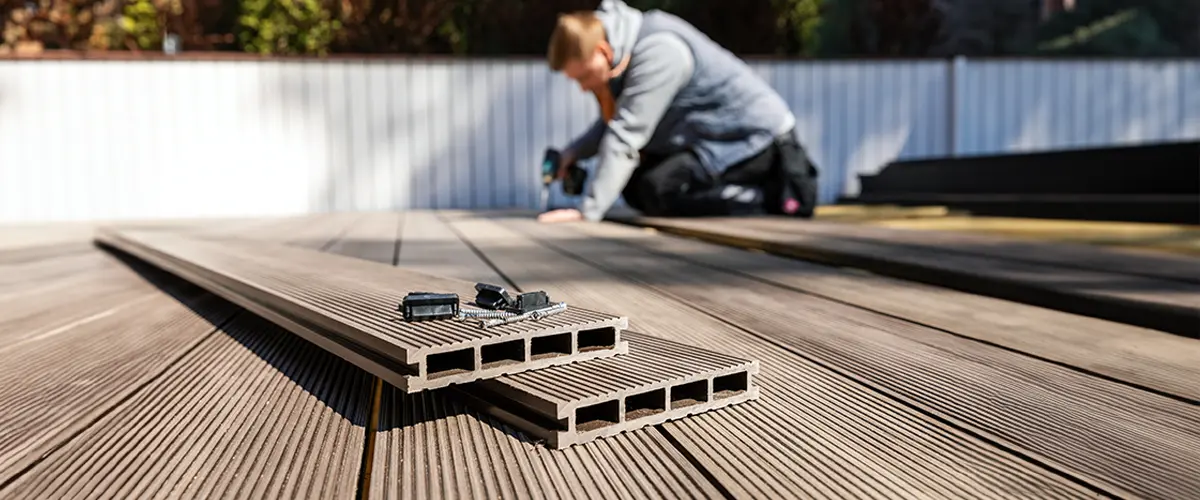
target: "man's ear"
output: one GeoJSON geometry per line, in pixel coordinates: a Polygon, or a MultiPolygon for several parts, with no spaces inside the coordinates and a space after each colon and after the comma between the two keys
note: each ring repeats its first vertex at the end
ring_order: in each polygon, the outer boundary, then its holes
{"type": "Polygon", "coordinates": [[[614,52],[611,45],[605,40],[600,40],[597,44],[597,48],[605,57],[608,62],[610,68],[614,63],[614,52]]]}

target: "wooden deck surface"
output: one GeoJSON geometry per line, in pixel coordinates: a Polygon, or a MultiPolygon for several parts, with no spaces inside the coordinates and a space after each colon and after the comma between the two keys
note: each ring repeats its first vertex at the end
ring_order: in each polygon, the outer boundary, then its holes
{"type": "MultiPolygon", "coordinates": [[[[542,290],[569,304],[627,315],[636,331],[760,361],[760,400],[558,451],[548,450],[499,422],[475,412],[442,390],[406,395],[361,370],[172,275],[90,246],[91,226],[79,225],[0,231],[0,459],[0,498],[150,497],[387,498],[1200,498],[1200,339],[1015,301],[710,243],[616,223],[539,225],[523,214],[453,212],[345,213],[283,218],[136,224],[208,237],[283,243],[465,280],[503,284],[513,290],[542,290]]],[[[879,233],[835,235],[836,223],[806,240],[828,245],[904,246],[906,255],[990,258],[1027,243],[965,248],[962,240],[879,240],[879,233]]],[[[1169,282],[1173,288],[1115,290],[1120,297],[1190,306],[1197,260],[1171,256],[1172,272],[1145,266],[1114,273],[1139,283],[1169,282]]],[[[1010,261],[1062,273],[1113,273],[1109,252],[1072,260],[1060,253],[1024,254],[1010,261]]],[[[734,228],[760,235],[792,234],[768,220],[740,221],[734,228]]]]}

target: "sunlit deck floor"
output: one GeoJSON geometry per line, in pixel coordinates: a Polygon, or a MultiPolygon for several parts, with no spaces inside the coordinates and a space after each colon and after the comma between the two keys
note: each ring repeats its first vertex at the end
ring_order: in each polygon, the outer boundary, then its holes
{"type": "Polygon", "coordinates": [[[985,285],[977,293],[865,271],[844,263],[815,264],[779,250],[793,247],[852,252],[886,248],[896,260],[937,254],[928,245],[956,246],[944,262],[980,262],[1040,286],[1039,269],[1064,269],[1071,279],[1104,279],[1071,285],[1081,298],[1162,315],[1198,307],[1200,260],[1176,255],[1125,267],[1103,264],[1124,258],[1097,254],[1056,266],[1057,253],[1005,257],[996,248],[935,239],[887,246],[876,234],[803,233],[788,221],[692,221],[690,227],[645,229],[630,223],[538,225],[527,214],[419,211],[153,224],[206,237],[285,243],[466,280],[504,284],[514,290],[545,290],[558,301],[628,315],[633,330],[761,361],[761,397],[755,401],[553,452],[438,390],[406,396],[344,361],[176,277],[92,247],[87,223],[0,231],[0,498],[143,497],[395,498],[695,498],[1197,498],[1200,483],[1200,339],[1058,309],[1053,301],[999,299],[985,285]],[[748,241],[773,243],[747,252],[748,241]]]}

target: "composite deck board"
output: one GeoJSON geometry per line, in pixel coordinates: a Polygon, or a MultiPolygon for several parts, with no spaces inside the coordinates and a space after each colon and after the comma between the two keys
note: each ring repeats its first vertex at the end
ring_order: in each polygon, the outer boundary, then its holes
{"type": "Polygon", "coordinates": [[[15,300],[0,300],[0,353],[17,345],[36,341],[66,332],[76,327],[114,314],[120,310],[141,307],[147,302],[161,293],[151,285],[135,281],[136,278],[110,274],[107,280],[98,282],[94,280],[72,282],[71,286],[32,293],[15,300]]]}
{"type": "MultiPolygon", "coordinates": [[[[383,264],[392,265],[395,261],[403,215],[398,213],[374,213],[358,219],[334,242],[323,250],[328,253],[352,257],[383,264]]],[[[421,271],[427,274],[438,275],[422,268],[421,271]]]]}
{"type": "MultiPolygon", "coordinates": [[[[93,250],[92,244],[84,239],[45,244],[35,245],[4,250],[0,250],[0,268],[6,269],[16,265],[41,262],[45,263],[52,262],[57,263],[66,257],[76,256],[93,250]]],[[[0,231],[0,238],[7,236],[0,231]]]]}
{"type": "MultiPolygon", "coordinates": [[[[456,219],[449,221],[522,289],[543,289],[576,305],[603,305],[629,314],[632,330],[760,361],[760,398],[756,401],[660,426],[731,494],[740,498],[870,498],[916,496],[943,498],[1092,498],[1095,493],[1070,480],[934,419],[765,339],[705,315],[679,301],[620,275],[604,271],[587,262],[552,250],[493,221],[456,219]]],[[[706,287],[706,291],[723,297],[721,288],[706,287]]]]}
{"type": "MultiPolygon", "coordinates": [[[[248,244],[148,232],[105,232],[104,241],[197,282],[208,290],[266,317],[403,389],[412,392],[545,367],[626,353],[627,346],[619,337],[628,320],[617,315],[575,307],[537,321],[520,322],[483,329],[468,321],[406,323],[395,310],[408,292],[426,291],[439,284],[437,278],[359,259],[282,245],[248,244]],[[481,359],[487,348],[516,341],[535,345],[542,339],[566,335],[570,350],[557,356],[540,357],[524,347],[520,359],[507,363],[484,363],[481,359]],[[595,349],[577,349],[606,334],[607,342],[595,349]],[[447,354],[454,364],[440,362],[447,354]],[[467,362],[458,361],[465,352],[467,362]]],[[[459,283],[457,288],[470,291],[472,283],[459,283]]],[[[461,290],[460,301],[470,300],[461,290]]]]}
{"type": "Polygon", "coordinates": [[[398,259],[399,265],[406,268],[417,269],[433,274],[478,282],[483,282],[504,285],[504,280],[494,270],[468,247],[452,229],[439,220],[434,212],[426,211],[411,211],[404,214],[404,225],[398,259]]]}
{"type": "Polygon", "coordinates": [[[76,276],[87,271],[106,265],[106,260],[100,252],[96,252],[94,248],[89,248],[89,251],[71,255],[50,259],[19,263],[7,264],[0,263],[0,298],[16,294],[30,293],[50,285],[60,278],[76,276]]]}
{"type": "Polygon", "coordinates": [[[741,275],[922,324],[1113,379],[1194,402],[1200,400],[1200,341],[1164,332],[978,295],[875,275],[854,272],[761,253],[726,250],[713,245],[684,238],[662,236],[636,229],[607,224],[599,226],[579,226],[580,237],[603,238],[711,268],[736,270],[741,275]]]}
{"type": "Polygon", "coordinates": [[[1038,242],[1019,239],[958,232],[909,230],[776,217],[705,219],[705,222],[719,226],[742,225],[781,234],[809,234],[903,246],[943,252],[981,256],[1068,268],[1083,269],[1116,274],[1126,274],[1166,280],[1200,284],[1200,258],[1168,254],[1154,254],[1081,244],[1038,242]]]}
{"type": "MultiPolygon", "coordinates": [[[[1200,478],[1193,473],[1200,467],[1200,406],[1092,376],[1003,349],[951,335],[915,323],[787,289],[716,268],[701,267],[677,257],[646,252],[634,246],[598,239],[577,229],[556,230],[529,221],[513,219],[505,222],[528,236],[693,305],[697,314],[708,314],[750,330],[758,336],[808,356],[867,385],[1020,452],[1114,494],[1177,499],[1200,490],[1200,478]]],[[[734,262],[723,262],[722,269],[736,269],[734,262]]],[[[729,252],[712,252],[715,259],[729,252]]]]}
{"type": "Polygon", "coordinates": [[[767,231],[744,224],[715,225],[701,221],[654,219],[632,219],[638,224],[717,242],[749,247],[820,262],[862,268],[878,273],[921,282],[1157,329],[1192,337],[1200,337],[1200,284],[1039,264],[853,239],[796,232],[782,233],[767,231]]]}
{"type": "Polygon", "coordinates": [[[138,307],[123,309],[109,316],[76,326],[57,335],[15,346],[0,353],[0,427],[0,484],[8,483],[25,469],[84,430],[146,384],[157,378],[234,314],[233,308],[190,284],[161,277],[165,292],[138,307]]]}
{"type": "MultiPolygon", "coordinates": [[[[597,495],[609,498],[722,498],[720,491],[656,430],[644,429],[558,451],[550,451],[507,425],[466,405],[445,390],[433,390],[411,395],[385,384],[375,445],[370,491],[373,498],[485,497],[490,498],[577,498],[597,495]]],[[[430,212],[414,212],[401,215],[374,214],[342,235],[348,240],[373,244],[333,245],[328,250],[352,257],[392,264],[388,251],[396,247],[387,235],[394,234],[395,222],[402,218],[404,237],[420,237],[420,241],[437,241],[438,245],[407,245],[402,237],[400,263],[421,270],[453,270],[446,277],[473,282],[503,283],[499,276],[468,249],[430,212]]]]}
{"type": "Polygon", "coordinates": [[[371,498],[390,499],[464,498],[545,499],[594,498],[650,499],[661,498],[723,498],[722,494],[688,460],[655,430],[642,430],[557,451],[530,441],[517,431],[488,416],[481,415],[441,389],[408,395],[388,385],[382,399],[382,411],[376,440],[370,491],[371,498]]]}
{"type": "Polygon", "coordinates": [[[209,336],[191,352],[131,398],[0,491],[3,497],[100,498],[192,497],[197,498],[354,498],[357,490],[370,394],[370,378],[366,373],[306,342],[297,342],[290,334],[255,316],[243,313],[216,334],[209,336]]]}
{"type": "Polygon", "coordinates": [[[543,440],[551,449],[560,449],[671,421],[750,402],[758,398],[758,362],[634,332],[626,332],[631,351],[620,356],[532,371],[478,382],[461,388],[464,397],[484,411],[543,440]]]}
{"type": "Polygon", "coordinates": [[[55,223],[37,223],[6,225],[0,225],[0,253],[37,247],[46,247],[64,244],[72,245],[87,241],[94,227],[94,223],[86,222],[57,222],[55,223]]]}

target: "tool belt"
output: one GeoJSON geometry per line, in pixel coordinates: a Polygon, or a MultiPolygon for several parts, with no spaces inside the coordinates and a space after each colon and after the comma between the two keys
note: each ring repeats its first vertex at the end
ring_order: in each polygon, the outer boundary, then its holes
{"type": "Polygon", "coordinates": [[[772,214],[811,218],[815,208],[818,192],[818,172],[796,137],[794,129],[788,131],[776,136],[771,147],[775,149],[775,159],[770,176],[773,182],[766,183],[764,193],[766,200],[766,211],[772,214]]]}

